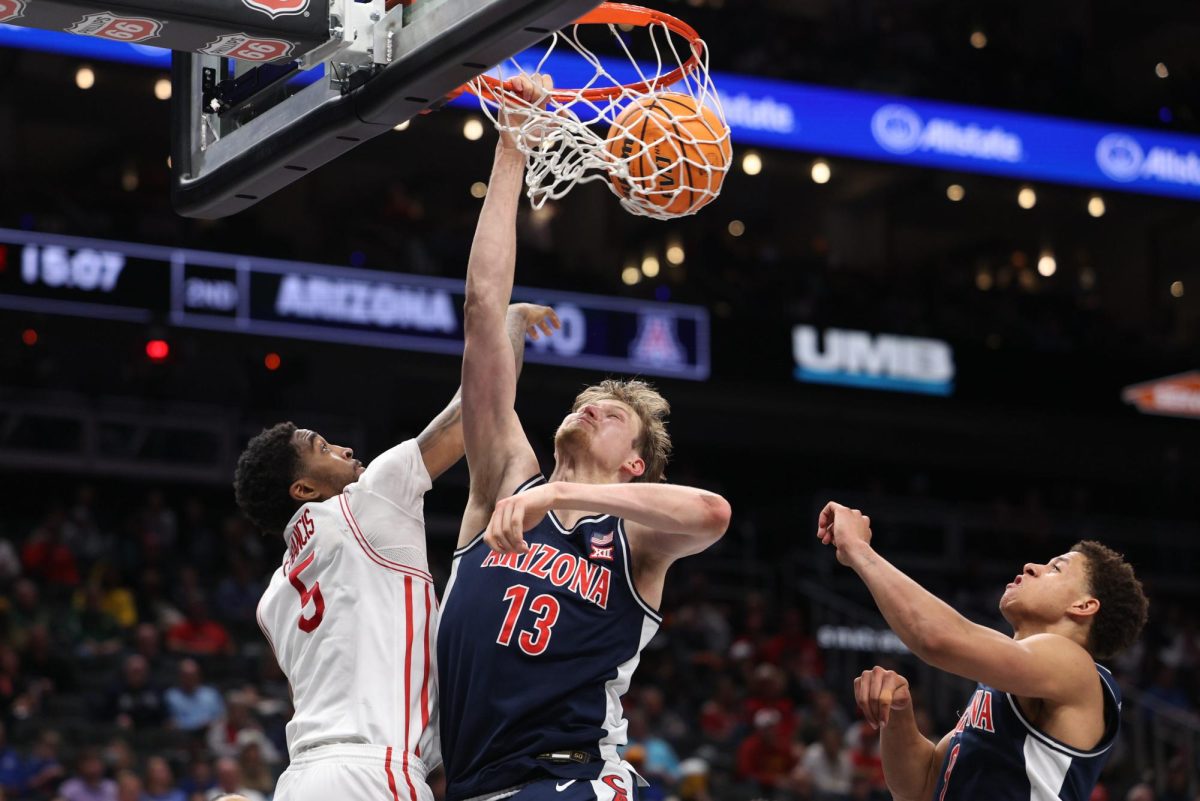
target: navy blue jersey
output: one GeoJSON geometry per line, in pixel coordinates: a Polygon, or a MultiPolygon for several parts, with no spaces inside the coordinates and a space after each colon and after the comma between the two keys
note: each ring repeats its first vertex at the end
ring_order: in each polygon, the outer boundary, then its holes
{"type": "Polygon", "coordinates": [[[1107,669],[1097,664],[1099,679],[1103,685],[1105,730],[1102,740],[1095,748],[1084,751],[1066,745],[1038,730],[1024,715],[1013,696],[980,683],[956,727],[939,775],[933,801],[1088,801],[1118,731],[1121,695],[1115,679],[1107,669]]]}
{"type": "MultiPolygon", "coordinates": [[[[661,617],[636,593],[631,576],[631,559],[622,519],[605,515],[586,517],[567,530],[552,512],[524,536],[530,550],[522,555],[491,552],[480,536],[456,553],[443,604],[437,646],[441,709],[442,753],[447,776],[447,799],[455,801],[504,790],[547,777],[581,780],[597,780],[606,763],[620,762],[616,749],[627,741],[621,703],[643,649],[659,628],[661,617]],[[550,761],[539,755],[573,753],[573,759],[550,761]]],[[[518,492],[546,482],[540,475],[519,487],[518,492]]]]}

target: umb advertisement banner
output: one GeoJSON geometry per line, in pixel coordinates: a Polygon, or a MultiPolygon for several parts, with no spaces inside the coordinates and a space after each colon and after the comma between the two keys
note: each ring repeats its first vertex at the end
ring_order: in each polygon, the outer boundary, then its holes
{"type": "Polygon", "coordinates": [[[953,349],[943,340],[834,328],[820,329],[810,325],[796,325],[792,331],[795,380],[805,382],[943,396],[953,394],[956,371],[953,349]]]}

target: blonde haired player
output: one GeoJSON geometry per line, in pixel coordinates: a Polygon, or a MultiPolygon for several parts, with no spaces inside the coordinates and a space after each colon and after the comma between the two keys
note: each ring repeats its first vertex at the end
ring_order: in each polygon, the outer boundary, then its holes
{"type": "MultiPolygon", "coordinates": [[[[675,560],[704,550],[724,535],[731,509],[721,496],[698,489],[662,483],[670,442],[664,424],[669,405],[659,393],[641,381],[607,381],[582,393],[555,435],[555,469],[547,482],[514,410],[516,373],[505,344],[503,314],[514,282],[515,220],[525,161],[512,140],[502,134],[470,256],[466,286],[463,397],[464,434],[472,483],[438,635],[442,735],[449,801],[511,798],[515,801],[626,801],[637,797],[637,777],[617,753],[627,738],[621,703],[643,649],[662,622],[657,611],[666,571],[675,560]]],[[[516,87],[531,104],[539,97],[534,85],[520,78],[516,87]]]]}
{"type": "MultiPolygon", "coordinates": [[[[428,566],[422,499],[437,477],[461,458],[464,447],[458,394],[421,434],[388,450],[364,468],[351,449],[332,444],[316,432],[283,422],[255,436],[239,458],[234,483],[239,506],[262,531],[282,534],[287,549],[260,602],[257,618],[291,687],[295,712],[286,729],[291,763],[276,785],[275,801],[326,801],[376,798],[397,801],[433,801],[426,774],[438,766],[436,665],[433,638],[437,627],[438,604],[428,566]]],[[[526,330],[549,332],[553,312],[544,307],[521,304],[509,308],[505,327],[510,357],[521,363],[526,330]]]]}

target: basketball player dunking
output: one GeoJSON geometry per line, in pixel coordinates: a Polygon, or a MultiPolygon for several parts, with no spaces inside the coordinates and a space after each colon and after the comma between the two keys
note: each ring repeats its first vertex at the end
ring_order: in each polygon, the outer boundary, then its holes
{"type": "MultiPolygon", "coordinates": [[[[321,801],[374,798],[410,801],[433,801],[425,776],[438,765],[436,666],[432,641],[438,609],[427,561],[422,498],[434,480],[463,456],[460,400],[457,395],[420,435],[383,452],[365,469],[350,449],[333,445],[318,433],[283,422],[255,436],[237,461],[235,492],[239,506],[262,531],[282,534],[286,546],[280,570],[275,571],[258,607],[258,620],[291,687],[295,714],[286,727],[290,764],[276,786],[275,801],[321,801]]],[[[549,334],[548,308],[523,304],[510,308],[503,334],[509,365],[522,362],[526,332],[540,326],[549,334]]]]}
{"type": "Polygon", "coordinates": [[[1121,694],[1112,674],[1092,660],[1112,656],[1135,642],[1147,617],[1147,601],[1130,565],[1118,554],[1095,541],[1084,541],[1045,564],[1030,563],[1005,589],[999,611],[1015,629],[1012,637],[970,622],[880,557],[871,547],[870,518],[832,502],[819,515],[818,538],[836,547],[838,561],[858,572],[892,629],[916,656],[932,666],[979,682],[956,727],[935,746],[916,729],[907,679],[877,666],[854,680],[856,699],[868,723],[881,729],[882,760],[888,787],[899,801],[1088,801],[1118,730],[1121,694]]]}
{"type": "MultiPolygon", "coordinates": [[[[519,801],[611,801],[637,798],[637,776],[617,754],[627,737],[621,702],[643,649],[660,626],[659,606],[666,569],[678,558],[704,550],[724,534],[731,513],[726,500],[710,492],[661,483],[670,444],[664,424],[669,405],[654,389],[639,381],[608,381],[583,391],[555,435],[555,468],[547,482],[514,410],[516,375],[504,335],[503,312],[513,286],[516,214],[525,161],[510,140],[501,137],[468,264],[463,382],[463,420],[471,490],[437,635],[444,766],[448,800],[513,798],[519,801]]],[[[523,81],[518,88],[530,103],[537,96],[531,83],[523,81]]]]}

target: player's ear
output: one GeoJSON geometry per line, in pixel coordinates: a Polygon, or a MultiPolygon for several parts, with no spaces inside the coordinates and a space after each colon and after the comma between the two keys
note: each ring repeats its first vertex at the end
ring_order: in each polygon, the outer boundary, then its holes
{"type": "Polygon", "coordinates": [[[635,479],[644,474],[646,467],[645,462],[640,456],[636,456],[626,461],[622,466],[622,471],[628,474],[631,479],[635,479]]]}
{"type": "Polygon", "coordinates": [[[302,503],[319,500],[320,494],[316,487],[306,478],[301,478],[294,481],[289,488],[289,495],[295,500],[302,503]]]}
{"type": "Polygon", "coordinates": [[[1082,597],[1074,602],[1068,609],[1068,613],[1072,618],[1076,618],[1082,622],[1090,617],[1094,617],[1098,612],[1100,608],[1100,603],[1098,599],[1093,596],[1088,595],[1082,597]]]}

